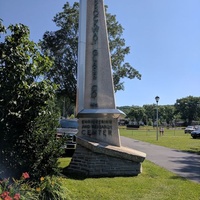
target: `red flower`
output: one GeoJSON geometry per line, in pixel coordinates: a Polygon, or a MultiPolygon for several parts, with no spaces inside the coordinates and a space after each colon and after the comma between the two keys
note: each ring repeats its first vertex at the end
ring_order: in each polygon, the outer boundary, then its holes
{"type": "Polygon", "coordinates": [[[0,196],[0,197],[5,198],[9,195],[9,192],[8,191],[4,191],[0,196]]]}
{"type": "Polygon", "coordinates": [[[29,174],[26,172],[22,174],[22,176],[25,180],[26,179],[30,178],[29,174]]]}
{"type": "Polygon", "coordinates": [[[13,199],[14,200],[19,200],[20,198],[20,194],[18,193],[16,193],[13,199]]]}
{"type": "Polygon", "coordinates": [[[6,200],[14,200],[9,196],[7,196],[3,199],[6,200]]]}

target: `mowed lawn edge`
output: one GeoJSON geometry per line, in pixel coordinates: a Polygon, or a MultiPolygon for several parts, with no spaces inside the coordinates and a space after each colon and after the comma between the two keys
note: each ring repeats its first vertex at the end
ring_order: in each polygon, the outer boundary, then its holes
{"type": "Polygon", "coordinates": [[[125,128],[120,128],[120,135],[123,136],[134,139],[146,142],[153,144],[162,146],[187,152],[195,153],[200,154],[200,139],[193,139],[190,134],[185,134],[183,129],[179,128],[180,129],[166,129],[165,127],[164,135],[160,137],[160,133],[158,133],[158,140],[156,140],[156,128],[148,127],[141,127],[140,129],[136,130],[128,130],[125,128]]]}
{"type": "MultiPolygon", "coordinates": [[[[142,163],[143,168],[143,172],[135,177],[125,177],[103,178],[87,178],[83,179],[75,177],[67,177],[61,178],[63,186],[68,189],[68,193],[65,195],[70,199],[76,199],[91,200],[95,199],[116,200],[124,199],[129,200],[162,200],[200,200],[200,184],[191,181],[181,177],[163,168],[158,166],[147,160],[142,163]]],[[[200,149],[200,140],[191,138],[190,134],[184,134],[184,130],[180,129],[175,130],[171,129],[165,129],[164,135],[159,137],[158,141],[156,141],[156,129],[145,129],[144,127],[138,130],[132,130],[120,129],[120,135],[142,141],[179,150],[196,153],[199,153],[200,149]]],[[[68,166],[71,158],[59,158],[60,167],[64,168],[68,166]]]]}
{"type": "MultiPolygon", "coordinates": [[[[63,187],[67,188],[66,198],[72,200],[76,199],[91,200],[95,199],[108,200],[120,200],[124,199],[129,200],[162,200],[200,200],[200,184],[196,183],[180,177],[175,174],[164,169],[147,160],[143,161],[143,172],[137,176],[133,177],[124,177],[102,178],[84,178],[84,179],[76,177],[60,177],[63,187]]],[[[70,162],[71,158],[59,158],[60,167],[65,168],[70,162]]]]}

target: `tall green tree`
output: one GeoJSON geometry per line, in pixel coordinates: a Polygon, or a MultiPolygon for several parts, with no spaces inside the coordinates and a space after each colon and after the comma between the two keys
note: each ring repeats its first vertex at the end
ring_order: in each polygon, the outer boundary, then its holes
{"type": "Polygon", "coordinates": [[[175,107],[175,114],[180,114],[181,118],[186,121],[186,125],[191,125],[191,124],[193,120],[197,120],[200,116],[200,97],[197,97],[189,96],[184,98],[178,99],[176,100],[175,107]]]}
{"type": "Polygon", "coordinates": [[[54,100],[55,96],[56,86],[48,80],[39,78],[48,71],[52,64],[52,61],[46,56],[42,54],[38,46],[33,42],[29,40],[29,28],[21,24],[11,25],[6,29],[0,21],[0,29],[1,35],[5,35],[0,43],[0,106],[1,110],[0,121],[0,177],[4,174],[8,173],[10,175],[21,175],[21,173],[26,171],[31,173],[31,176],[40,177],[52,173],[57,166],[57,159],[61,153],[61,143],[55,139],[56,128],[58,123],[58,113],[55,106],[54,100]]]}
{"type": "Polygon", "coordinates": [[[164,107],[165,113],[164,118],[166,123],[169,124],[173,124],[175,118],[175,114],[173,113],[175,113],[175,109],[174,105],[165,105],[164,107]]]}
{"type": "MultiPolygon", "coordinates": [[[[71,103],[75,103],[76,95],[77,54],[78,54],[78,33],[79,3],[75,2],[71,7],[68,1],[64,6],[62,11],[55,16],[53,20],[58,28],[58,31],[48,31],[44,33],[43,39],[41,43],[43,51],[48,53],[48,55],[54,59],[54,64],[51,69],[46,75],[50,79],[59,84],[58,95],[62,96],[66,96],[66,98],[69,98],[71,103]]],[[[122,79],[126,77],[132,79],[136,77],[140,80],[141,76],[138,71],[133,68],[129,63],[124,62],[126,55],[130,53],[130,48],[125,45],[125,41],[122,37],[123,31],[123,27],[117,22],[115,14],[114,16],[106,12],[107,19],[108,35],[110,46],[111,56],[113,71],[113,76],[115,91],[124,89],[124,87],[122,79]]]]}
{"type": "Polygon", "coordinates": [[[152,126],[152,122],[155,122],[156,118],[156,104],[148,104],[150,105],[147,104],[145,105],[143,105],[143,107],[145,111],[145,113],[147,124],[151,124],[152,126]]]}
{"type": "Polygon", "coordinates": [[[143,107],[137,106],[132,106],[131,110],[130,111],[127,115],[128,118],[132,120],[134,120],[139,124],[140,121],[144,121],[143,120],[145,116],[145,111],[143,107]]]}

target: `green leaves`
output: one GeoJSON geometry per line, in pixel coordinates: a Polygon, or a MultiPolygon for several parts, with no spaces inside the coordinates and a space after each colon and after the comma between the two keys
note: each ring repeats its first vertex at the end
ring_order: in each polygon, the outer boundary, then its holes
{"type": "Polygon", "coordinates": [[[128,118],[134,121],[134,120],[138,122],[139,125],[139,121],[142,120],[143,120],[143,118],[145,115],[145,111],[143,107],[135,106],[133,106],[130,111],[127,115],[127,119],[128,118]]]}
{"type": "Polygon", "coordinates": [[[9,34],[6,34],[4,42],[1,42],[0,57],[0,106],[1,110],[0,121],[0,166],[4,165],[7,171],[3,171],[6,173],[17,175],[25,170],[31,172],[34,178],[42,174],[43,176],[53,172],[57,166],[57,159],[61,153],[61,143],[56,140],[55,135],[55,129],[58,122],[59,114],[55,104],[55,92],[57,88],[56,85],[49,80],[45,79],[44,75],[51,67],[53,62],[50,58],[43,54],[42,54],[38,45],[29,40],[29,28],[21,24],[16,25],[11,25],[7,28],[9,34]],[[41,161],[41,154],[43,159],[41,161]]]}
{"type": "Polygon", "coordinates": [[[200,119],[200,98],[198,97],[189,96],[181,99],[177,99],[175,105],[175,110],[176,114],[180,114],[181,118],[185,120],[187,125],[191,125],[192,121],[192,120],[196,120],[200,119]]]}
{"type": "MultiPolygon", "coordinates": [[[[78,31],[79,3],[75,2],[71,7],[68,1],[64,6],[62,11],[57,14],[56,15],[53,20],[60,29],[56,31],[46,32],[43,37],[41,44],[43,51],[48,55],[54,59],[54,63],[51,69],[45,75],[55,83],[59,85],[58,94],[69,99],[72,104],[75,104],[76,96],[76,87],[77,79],[76,75],[77,71],[78,49],[78,31]]],[[[128,63],[124,63],[126,55],[130,53],[130,48],[126,46],[124,37],[122,38],[123,31],[123,27],[116,21],[116,16],[106,13],[107,19],[108,35],[110,47],[112,64],[113,70],[113,76],[115,91],[124,89],[124,84],[122,80],[126,77],[130,79],[136,78],[141,79],[141,74],[128,63]]]]}

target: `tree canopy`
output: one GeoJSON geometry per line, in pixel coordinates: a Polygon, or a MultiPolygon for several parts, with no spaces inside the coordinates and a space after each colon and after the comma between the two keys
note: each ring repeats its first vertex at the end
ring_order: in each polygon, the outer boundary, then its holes
{"type": "Polygon", "coordinates": [[[135,106],[133,106],[130,111],[127,115],[128,118],[132,120],[134,120],[139,124],[140,121],[142,121],[145,115],[145,111],[143,107],[135,106]]]}
{"type": "Polygon", "coordinates": [[[175,107],[175,113],[176,113],[180,114],[181,118],[185,121],[187,125],[191,125],[192,121],[195,120],[199,120],[200,118],[200,97],[197,97],[189,96],[184,98],[178,99],[176,100],[175,107]]]}
{"type": "MultiPolygon", "coordinates": [[[[200,119],[200,97],[197,97],[189,96],[179,99],[177,99],[175,104],[173,105],[158,105],[159,119],[159,124],[166,125],[170,125],[175,126],[176,122],[180,121],[184,122],[184,125],[190,125],[199,123],[200,119]]],[[[147,125],[152,125],[152,123],[156,121],[156,111],[157,107],[156,104],[151,104],[149,105],[143,105],[142,107],[138,106],[126,106],[118,107],[118,108],[126,113],[126,118],[133,121],[137,122],[142,121],[147,125]]]]}
{"type": "MultiPolygon", "coordinates": [[[[41,44],[43,51],[47,53],[54,60],[54,64],[50,70],[46,75],[47,77],[57,84],[59,84],[58,95],[65,96],[69,98],[71,103],[75,103],[76,95],[76,82],[77,67],[78,45],[78,34],[79,3],[75,2],[71,7],[68,1],[64,6],[62,11],[55,16],[53,20],[58,28],[58,31],[47,31],[44,35],[41,44]]],[[[113,73],[114,87],[115,91],[124,89],[124,84],[122,79],[126,77],[132,79],[136,77],[140,80],[141,76],[140,73],[135,69],[127,62],[125,62],[125,56],[130,53],[130,48],[125,45],[125,40],[122,36],[123,32],[123,27],[116,21],[116,16],[108,13],[105,6],[106,12],[108,32],[108,36],[110,47],[112,67],[113,73]]]]}

